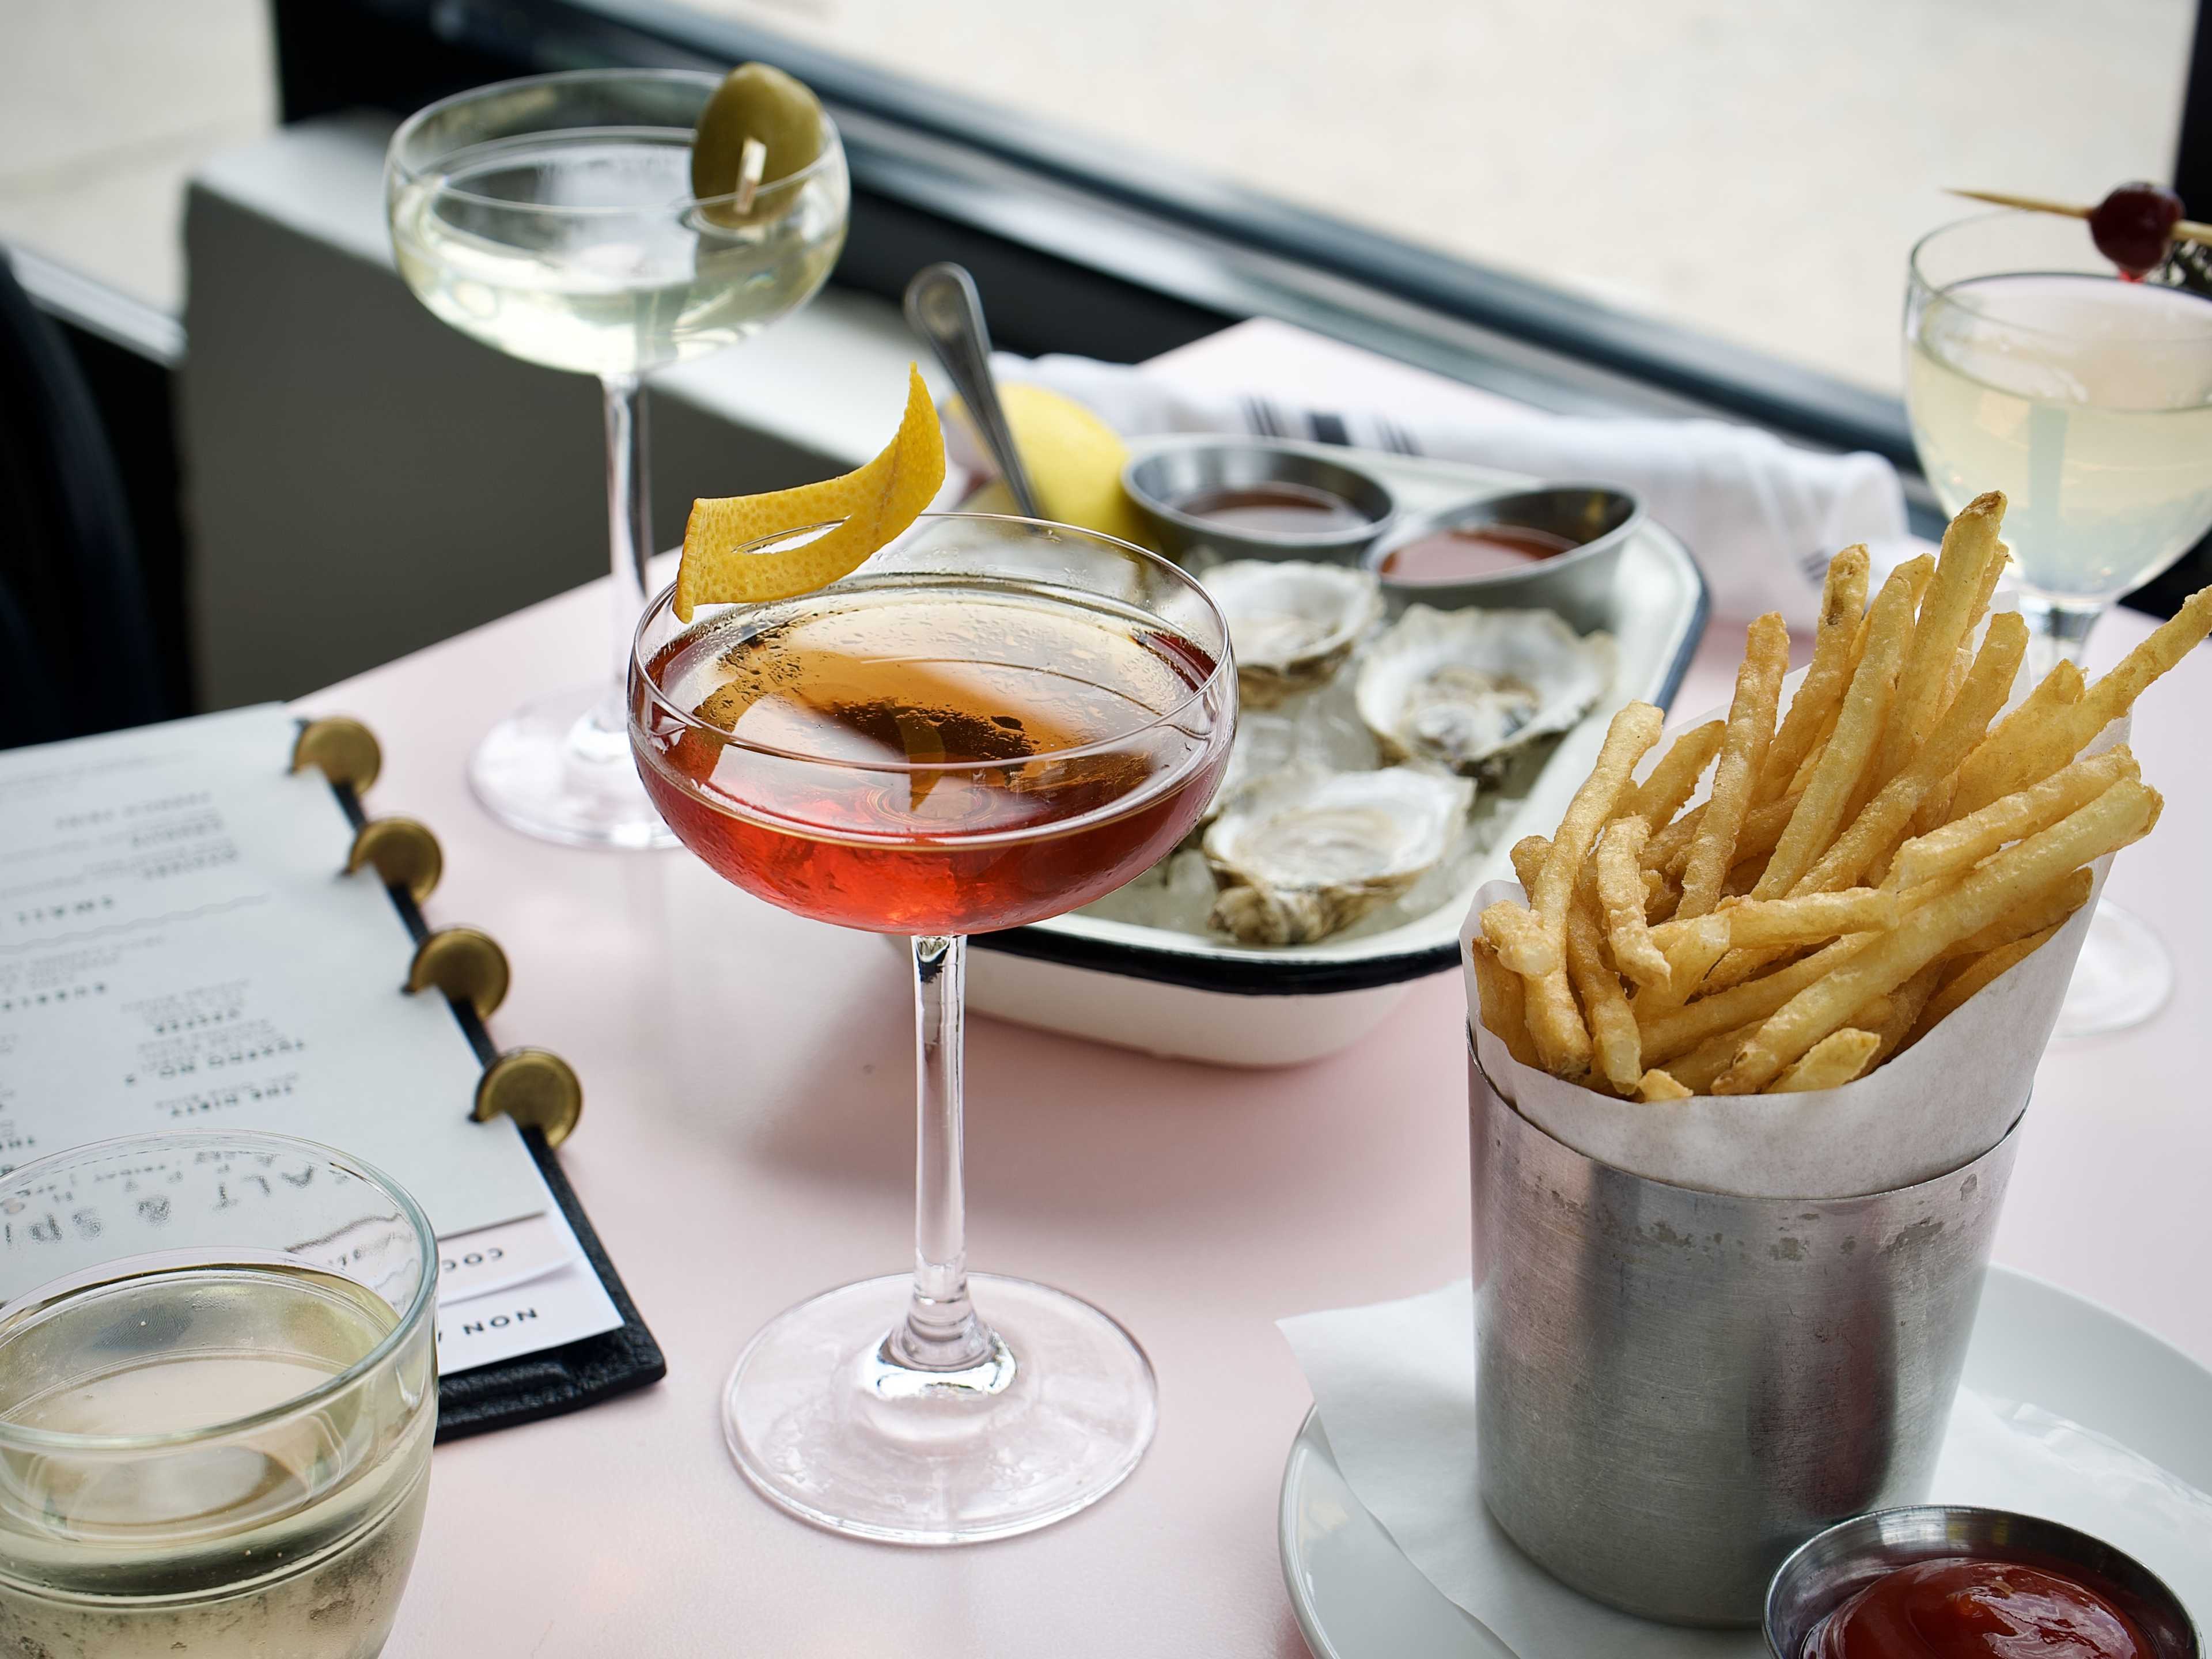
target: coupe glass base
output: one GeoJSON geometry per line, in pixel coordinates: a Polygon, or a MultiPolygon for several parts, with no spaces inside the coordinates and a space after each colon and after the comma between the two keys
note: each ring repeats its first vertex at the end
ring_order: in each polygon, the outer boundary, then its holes
{"type": "Polygon", "coordinates": [[[725,1436],[741,1472],[769,1499],[810,1522],[848,1535],[909,1545],[957,1545],[1015,1535],[1048,1525],[1092,1504],[1129,1475],[1152,1440],[1157,1419],[1157,1387],[1149,1358],[1120,1324],[1080,1299],[1026,1280],[977,1273],[968,1279],[978,1313],[1003,1340],[993,1361],[929,1383],[930,1374],[885,1366],[878,1350],[906,1311],[913,1280],[899,1274],[850,1284],[787,1310],[755,1336],[733,1370],[722,1398],[725,1436]]]}
{"type": "Polygon", "coordinates": [[[2060,1012],[2055,1035],[2063,1037],[2095,1036],[2129,1029],[2148,1020],[2166,1005],[2175,986],[2175,974],[2170,955],[2150,926],[2125,908],[2106,900],[2097,904],[2060,1012]]]}
{"type": "Polygon", "coordinates": [[[639,781],[625,727],[605,730],[592,717],[609,695],[602,685],[569,690],[529,703],[489,730],[475,751],[469,764],[469,783],[478,801],[501,823],[539,839],[567,845],[633,849],[663,848],[678,845],[639,781]]]}

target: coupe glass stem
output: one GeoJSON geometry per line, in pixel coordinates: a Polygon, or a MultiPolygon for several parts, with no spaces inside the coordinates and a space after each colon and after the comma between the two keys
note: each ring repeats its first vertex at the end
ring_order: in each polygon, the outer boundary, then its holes
{"type": "Polygon", "coordinates": [[[2029,662],[2033,683],[2038,683],[2063,659],[2084,666],[2087,641],[2092,629],[2106,608],[2106,603],[2059,600],[2026,591],[2020,599],[2021,611],[2031,629],[2029,662]]]}
{"type": "Polygon", "coordinates": [[[610,734],[627,750],[626,687],[634,635],[648,595],[647,574],[653,548],[648,494],[646,417],[639,377],[634,374],[602,376],[606,441],[606,466],[611,576],[611,610],[613,670],[610,688],[592,713],[591,723],[599,734],[610,734]]]}
{"type": "Polygon", "coordinates": [[[934,1371],[966,1371],[990,1358],[993,1340],[976,1317],[968,1294],[964,1232],[963,1077],[965,937],[926,936],[912,939],[916,1001],[918,1113],[915,1255],[914,1283],[905,1323],[890,1336],[891,1358],[906,1365],[934,1371]]]}

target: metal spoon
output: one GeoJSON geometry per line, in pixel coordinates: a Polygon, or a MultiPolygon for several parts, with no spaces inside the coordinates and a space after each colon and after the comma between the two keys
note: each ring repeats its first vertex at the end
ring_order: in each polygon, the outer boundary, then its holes
{"type": "Polygon", "coordinates": [[[957,264],[940,263],[922,269],[910,282],[904,294],[904,313],[911,326],[928,342],[976,423],[981,439],[1019,511],[1026,517],[1042,518],[1036,495],[1015,445],[989,369],[990,342],[975,282],[969,272],[957,264]]]}

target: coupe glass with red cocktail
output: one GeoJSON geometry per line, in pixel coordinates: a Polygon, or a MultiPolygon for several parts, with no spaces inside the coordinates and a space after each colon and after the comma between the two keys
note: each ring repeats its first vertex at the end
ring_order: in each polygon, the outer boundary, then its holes
{"type": "Polygon", "coordinates": [[[674,616],[672,589],[648,606],[636,640],[630,692],[631,738],[647,790],[679,838],[716,871],[747,890],[804,916],[912,939],[916,982],[920,1114],[915,1271],[830,1291],[782,1314],[751,1340],[725,1392],[725,1431],[740,1468],[771,1499],[823,1526],[894,1541],[945,1544],[1016,1534],[1073,1513],[1119,1484],[1149,1443],[1156,1414],[1154,1379],[1143,1352],[1115,1321],[1073,1297],[1027,1281],[965,1273],[962,1176],[961,989],[967,934],[1032,922],[1076,908],[1146,870],[1189,830],[1219,780],[1235,722],[1236,682],[1222,617],[1199,584],[1168,562],[1104,536],[1029,520],[934,514],[854,574],[818,592],[765,605],[700,606],[689,625],[674,616]]]}

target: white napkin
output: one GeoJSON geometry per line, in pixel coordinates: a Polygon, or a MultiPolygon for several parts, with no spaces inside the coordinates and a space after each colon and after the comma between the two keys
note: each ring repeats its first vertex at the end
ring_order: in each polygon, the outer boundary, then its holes
{"type": "MultiPolygon", "coordinates": [[[[1759,1632],[1692,1631],[1641,1620],[1585,1598],[1552,1578],[1512,1545],[1483,1506],[1476,1486],[1473,1296],[1469,1279],[1419,1297],[1356,1309],[1308,1314],[1279,1322],[1313,1392],[1337,1464],[1356,1495],[1431,1583],[1524,1659],[1762,1659],[1766,1647],[1759,1632]]],[[[2201,1626],[2212,1627],[2212,1498],[2116,1443],[2029,1405],[1992,1401],[1963,1388],[1957,1395],[1930,1501],[1979,1504],[2043,1516],[2094,1534],[2136,1558],[2177,1591],[2201,1626]]]]}
{"type": "MultiPolygon", "coordinates": [[[[1793,629],[1810,629],[1816,621],[1821,580],[1829,557],[1844,545],[1894,542],[1907,534],[1902,492],[1893,467],[1874,453],[1826,454],[1796,448],[1760,429],[1715,421],[1569,417],[1510,406],[1473,408],[1449,424],[1428,421],[1413,427],[1380,410],[1297,410],[1262,398],[1206,398],[1138,368],[1058,354],[1031,360],[1000,352],[992,361],[998,379],[1035,382],[1082,403],[1126,437],[1164,433],[1227,433],[1311,440],[1453,460],[1559,480],[1613,483],[1638,495],[1650,514],[1683,539],[1705,570],[1719,617],[1746,618],[1778,609],[1793,629]]],[[[948,423],[947,445],[972,471],[991,471],[957,422],[948,423]]]]}

